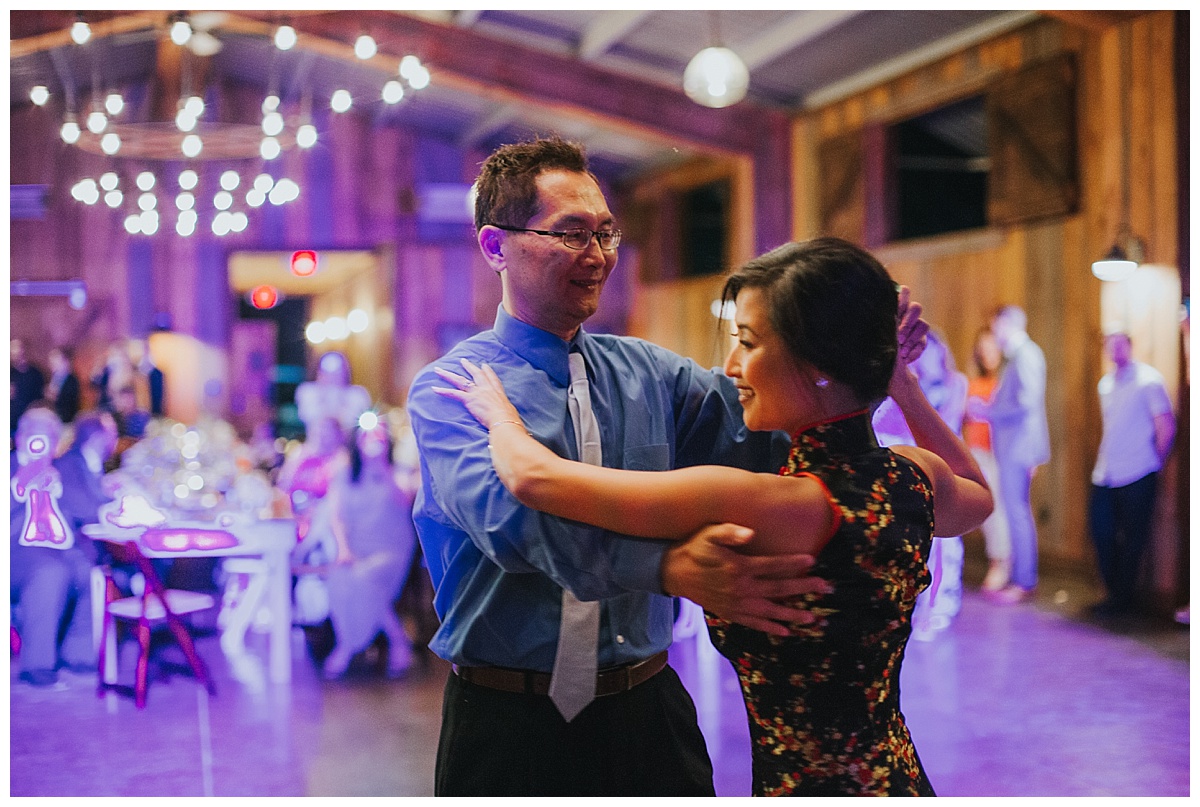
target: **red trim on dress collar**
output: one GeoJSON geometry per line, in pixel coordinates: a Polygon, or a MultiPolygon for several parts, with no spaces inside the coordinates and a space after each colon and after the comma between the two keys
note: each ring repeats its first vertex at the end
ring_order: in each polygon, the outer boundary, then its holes
{"type": "Polygon", "coordinates": [[[852,412],[833,416],[826,419],[812,422],[802,427],[791,434],[793,440],[801,434],[816,427],[858,417],[869,413],[869,408],[865,408],[852,412]]]}

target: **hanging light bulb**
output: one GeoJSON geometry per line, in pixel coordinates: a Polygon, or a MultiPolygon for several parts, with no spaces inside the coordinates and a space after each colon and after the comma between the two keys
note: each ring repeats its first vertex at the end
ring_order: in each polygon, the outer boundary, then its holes
{"type": "Polygon", "coordinates": [[[101,139],[101,149],[105,154],[110,156],[114,155],[120,150],[121,142],[120,137],[114,132],[107,132],[101,139]]]}
{"type": "Polygon", "coordinates": [[[426,87],[430,82],[430,74],[427,68],[421,65],[413,71],[413,73],[409,78],[410,86],[414,89],[420,90],[426,87]]]}
{"type": "Polygon", "coordinates": [[[281,152],[281,146],[277,138],[268,136],[261,141],[260,150],[260,154],[264,160],[272,160],[278,157],[281,152]]]}
{"type": "Polygon", "coordinates": [[[172,42],[180,47],[187,44],[192,35],[192,28],[188,21],[182,19],[178,19],[172,23],[170,30],[170,37],[172,42]]]}
{"type": "Polygon", "coordinates": [[[336,112],[343,113],[349,110],[352,105],[352,96],[346,89],[338,89],[333,94],[331,98],[331,108],[336,112]]]}
{"type": "Polygon", "coordinates": [[[119,115],[124,106],[124,99],[120,94],[115,92],[109,94],[106,98],[105,103],[105,107],[109,114],[113,116],[119,115]]]}
{"type": "Polygon", "coordinates": [[[77,142],[81,135],[81,130],[77,122],[72,119],[68,119],[62,126],[60,132],[63,141],[69,144],[73,144],[77,142]]]}
{"type": "Polygon", "coordinates": [[[93,111],[88,115],[87,122],[87,126],[88,130],[95,134],[103,132],[107,125],[107,117],[102,111],[93,111]]]}
{"type": "Polygon", "coordinates": [[[691,59],[684,72],[684,90],[689,97],[698,104],[712,108],[722,108],[737,103],[745,96],[749,81],[749,72],[745,64],[736,53],[722,45],[719,27],[720,11],[710,9],[709,16],[711,45],[701,50],[691,59]]]}
{"type": "Polygon", "coordinates": [[[297,131],[296,138],[297,145],[305,149],[310,148],[315,145],[318,139],[318,134],[315,125],[307,123],[300,126],[297,131]]]}
{"type": "Polygon", "coordinates": [[[294,28],[289,25],[281,25],[276,31],[274,38],[274,43],[278,50],[285,51],[289,50],[297,44],[297,33],[294,28]]]}
{"type": "Polygon", "coordinates": [[[377,52],[377,46],[375,41],[369,34],[362,34],[357,39],[354,48],[356,57],[362,60],[368,60],[375,56],[377,52]]]}
{"type": "Polygon", "coordinates": [[[83,45],[90,39],[91,34],[90,27],[86,21],[79,19],[72,25],[70,33],[72,39],[76,44],[83,45]]]}
{"type": "Polygon", "coordinates": [[[400,62],[398,69],[399,74],[404,78],[410,80],[422,66],[418,57],[410,54],[403,57],[400,62]]]}
{"type": "Polygon", "coordinates": [[[139,216],[141,223],[141,232],[146,235],[152,235],[157,232],[159,225],[159,215],[154,209],[143,211],[139,216]]]}
{"type": "Polygon", "coordinates": [[[282,115],[276,111],[272,111],[263,116],[261,127],[265,135],[270,136],[277,136],[284,130],[284,120],[282,115]]]}
{"type": "Polygon", "coordinates": [[[183,132],[190,132],[197,126],[197,118],[193,115],[185,108],[180,108],[176,115],[175,122],[178,129],[183,132]]]}
{"type": "Polygon", "coordinates": [[[403,99],[404,93],[402,84],[398,81],[394,80],[389,80],[384,86],[382,92],[382,97],[385,102],[389,104],[395,104],[403,99]]]}
{"type": "Polygon", "coordinates": [[[38,106],[42,106],[46,104],[49,98],[49,90],[43,85],[37,85],[32,88],[30,92],[30,98],[33,103],[38,106]]]}
{"type": "Polygon", "coordinates": [[[748,87],[749,73],[743,61],[730,49],[716,46],[703,49],[689,62],[684,74],[684,89],[689,98],[699,104],[712,108],[723,108],[736,103],[744,98],[748,87]]]}
{"type": "Polygon", "coordinates": [[[203,144],[201,139],[198,135],[192,134],[184,138],[181,145],[182,154],[190,158],[194,158],[198,156],[202,150],[203,144]]]}
{"type": "Polygon", "coordinates": [[[198,218],[194,211],[183,211],[179,216],[176,223],[176,232],[183,237],[188,237],[194,234],[198,218]]]}

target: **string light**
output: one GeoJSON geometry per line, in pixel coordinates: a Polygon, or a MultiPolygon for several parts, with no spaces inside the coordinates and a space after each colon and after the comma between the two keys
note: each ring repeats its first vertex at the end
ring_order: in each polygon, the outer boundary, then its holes
{"type": "Polygon", "coordinates": [[[76,44],[81,45],[85,44],[91,37],[91,32],[90,27],[87,22],[80,19],[72,25],[70,33],[72,39],[76,44]]]}
{"type": "Polygon", "coordinates": [[[363,34],[357,38],[354,48],[356,57],[362,60],[368,60],[375,56],[377,52],[377,46],[375,40],[367,34],[363,34]]]}
{"type": "Polygon", "coordinates": [[[277,49],[284,51],[289,50],[297,44],[298,37],[295,29],[288,25],[281,25],[276,31],[274,38],[274,43],[277,49]]]}
{"type": "MultiPolygon", "coordinates": [[[[257,154],[238,152],[246,149],[245,123],[209,123],[200,128],[205,106],[202,93],[189,93],[190,81],[186,74],[181,81],[183,91],[174,116],[175,137],[163,138],[159,127],[152,138],[142,135],[141,126],[161,127],[161,123],[116,122],[127,106],[121,92],[95,90],[89,110],[67,109],[59,133],[63,142],[91,152],[127,160],[221,160],[255,156],[266,161],[275,160],[291,145],[311,150],[319,141],[319,133],[311,118],[311,97],[302,98],[295,134],[289,137],[289,122],[279,94],[273,91],[262,100],[261,138],[256,140],[257,154]]],[[[257,174],[251,187],[237,191],[242,182],[240,172],[226,169],[220,176],[221,192],[212,197],[212,207],[198,205],[199,172],[189,167],[177,176],[178,189],[164,197],[165,207],[174,218],[174,230],[183,237],[195,233],[202,210],[215,211],[212,230],[219,235],[244,230],[249,222],[246,213],[234,210],[242,200],[248,210],[265,204],[282,205],[300,198],[300,185],[288,178],[273,179],[268,173],[257,174]]],[[[124,218],[124,229],[131,234],[153,235],[160,227],[160,207],[154,191],[154,173],[145,171],[138,175],[139,192],[121,188],[117,170],[104,173],[101,184],[88,177],[71,188],[73,198],[92,207],[102,199],[114,211],[128,203],[137,207],[124,218]]],[[[415,55],[406,55],[399,62],[399,77],[384,80],[378,102],[394,106],[406,98],[406,89],[420,89],[430,84],[430,72],[415,55]]],[[[175,45],[190,47],[195,53],[205,32],[197,32],[182,14],[172,15],[166,34],[175,45]]],[[[298,44],[298,34],[291,25],[281,25],[274,31],[274,45],[280,50],[290,50],[298,44]]],[[[379,54],[378,44],[365,32],[355,42],[355,57],[365,61],[379,54]]],[[[348,88],[332,93],[329,106],[338,113],[350,111],[356,101],[348,88]]],[[[366,313],[356,309],[334,332],[356,333],[367,324],[366,313]]],[[[93,32],[80,14],[69,31],[73,42],[88,43],[93,32]]],[[[52,97],[46,84],[31,87],[29,100],[40,107],[52,97]]]]}

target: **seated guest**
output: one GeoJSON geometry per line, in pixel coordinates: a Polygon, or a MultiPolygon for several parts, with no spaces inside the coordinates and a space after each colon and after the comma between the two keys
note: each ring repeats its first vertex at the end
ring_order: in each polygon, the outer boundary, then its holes
{"type": "Polygon", "coordinates": [[[99,508],[113,499],[103,482],[105,464],[116,449],[118,431],[113,417],[109,412],[95,411],[81,414],[75,422],[74,438],[71,447],[53,462],[62,480],[63,492],[59,500],[60,509],[74,533],[76,546],[82,549],[93,563],[101,558],[90,540],[80,531],[84,525],[97,523],[99,508]]]}
{"type": "Polygon", "coordinates": [[[415,555],[416,537],[412,517],[412,497],[398,486],[392,459],[393,446],[385,425],[380,424],[369,430],[356,427],[352,441],[348,466],[340,470],[328,489],[329,511],[337,547],[335,563],[326,571],[330,612],[337,643],[324,663],[323,674],[328,679],[340,678],[348,669],[352,658],[383,632],[389,643],[387,671],[390,677],[404,674],[411,662],[411,644],[394,608],[415,555]]]}
{"type": "Polygon", "coordinates": [[[73,371],[71,354],[67,348],[54,348],[49,352],[48,360],[51,372],[45,395],[46,399],[53,403],[56,413],[63,423],[71,423],[80,410],[80,381],[73,371]]]}
{"type": "Polygon", "coordinates": [[[94,555],[90,541],[74,532],[70,520],[58,506],[63,490],[59,470],[52,464],[53,452],[62,433],[62,424],[53,411],[40,405],[27,409],[17,424],[16,447],[10,458],[10,598],[16,607],[13,622],[21,637],[20,680],[41,687],[57,684],[57,667],[64,666],[74,670],[91,671],[96,661],[91,633],[90,576],[94,555]]]}
{"type": "Polygon", "coordinates": [[[331,482],[348,461],[343,432],[337,420],[333,418],[322,418],[313,424],[303,444],[286,458],[277,481],[277,487],[285,493],[298,526],[298,561],[303,561],[306,553],[325,544],[324,561],[333,560],[332,536],[328,529],[328,519],[318,517],[322,512],[321,503],[327,493],[331,482]]]}

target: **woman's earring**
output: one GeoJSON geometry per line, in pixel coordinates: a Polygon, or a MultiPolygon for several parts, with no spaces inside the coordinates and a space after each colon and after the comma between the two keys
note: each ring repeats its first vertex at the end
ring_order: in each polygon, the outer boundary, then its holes
{"type": "Polygon", "coordinates": [[[818,377],[815,382],[815,385],[821,388],[827,387],[829,383],[829,379],[822,377],[818,377]]]}

